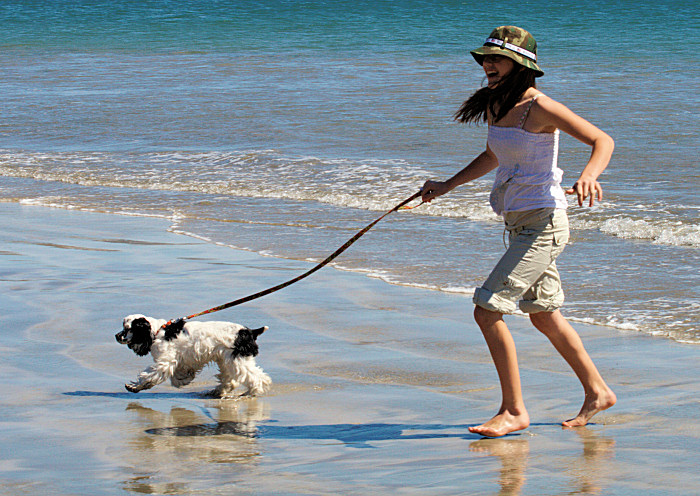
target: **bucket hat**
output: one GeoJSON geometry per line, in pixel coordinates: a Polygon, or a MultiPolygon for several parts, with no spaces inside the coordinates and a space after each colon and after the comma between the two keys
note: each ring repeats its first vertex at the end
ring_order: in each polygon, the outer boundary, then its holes
{"type": "Polygon", "coordinates": [[[537,44],[533,36],[527,31],[521,28],[514,26],[500,26],[493,30],[485,42],[483,46],[470,52],[478,63],[482,66],[484,56],[489,55],[498,55],[507,57],[519,64],[535,71],[535,77],[543,76],[544,73],[537,64],[537,44]]]}

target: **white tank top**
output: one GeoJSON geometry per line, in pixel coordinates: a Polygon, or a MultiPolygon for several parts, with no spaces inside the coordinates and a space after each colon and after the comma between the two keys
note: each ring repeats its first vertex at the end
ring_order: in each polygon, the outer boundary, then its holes
{"type": "Polygon", "coordinates": [[[560,185],[564,172],[557,167],[559,133],[558,129],[551,133],[531,133],[522,128],[531,107],[538,94],[531,101],[520,122],[518,127],[502,127],[489,125],[488,134],[488,145],[498,159],[499,164],[490,198],[491,207],[499,215],[507,212],[522,211],[540,208],[567,208],[566,196],[560,185]]]}

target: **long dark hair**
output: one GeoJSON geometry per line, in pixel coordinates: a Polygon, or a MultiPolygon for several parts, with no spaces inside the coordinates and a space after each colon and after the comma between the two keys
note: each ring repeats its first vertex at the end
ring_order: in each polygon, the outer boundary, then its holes
{"type": "Polygon", "coordinates": [[[455,120],[464,123],[487,121],[489,111],[496,122],[503,118],[520,100],[522,96],[529,87],[536,87],[535,78],[535,71],[523,66],[518,65],[494,88],[484,87],[478,90],[467,100],[461,106],[453,116],[455,120]]]}

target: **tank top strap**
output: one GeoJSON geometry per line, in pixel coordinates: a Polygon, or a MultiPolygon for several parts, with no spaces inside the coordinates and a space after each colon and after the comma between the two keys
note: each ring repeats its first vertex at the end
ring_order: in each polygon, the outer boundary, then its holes
{"type": "Polygon", "coordinates": [[[538,95],[533,96],[528,105],[525,111],[521,117],[518,127],[518,128],[523,129],[525,122],[526,121],[530,111],[535,101],[540,95],[541,94],[536,94],[538,95]]]}

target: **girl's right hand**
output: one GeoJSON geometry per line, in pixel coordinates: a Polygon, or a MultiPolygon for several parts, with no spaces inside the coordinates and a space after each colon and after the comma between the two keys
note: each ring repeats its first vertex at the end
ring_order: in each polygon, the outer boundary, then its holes
{"type": "Polygon", "coordinates": [[[422,192],[422,201],[428,203],[434,199],[446,193],[450,190],[446,182],[442,181],[437,181],[427,180],[424,184],[421,190],[422,192]]]}

